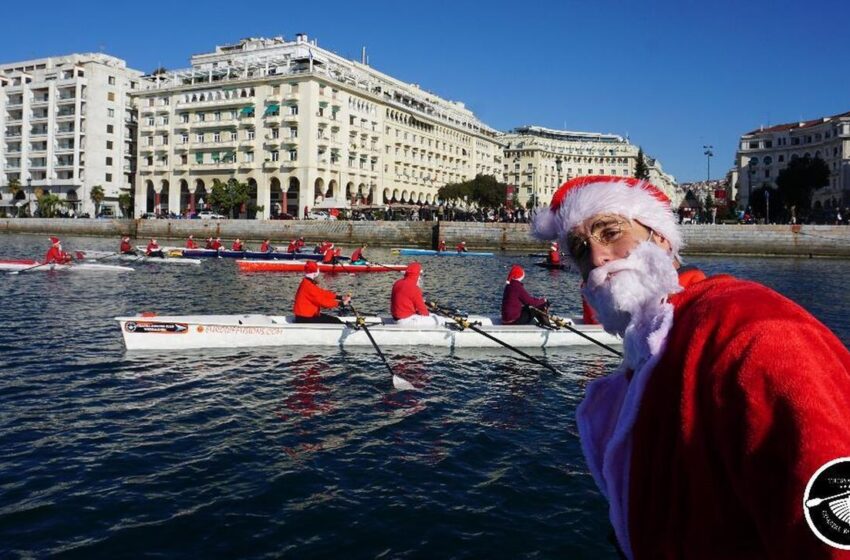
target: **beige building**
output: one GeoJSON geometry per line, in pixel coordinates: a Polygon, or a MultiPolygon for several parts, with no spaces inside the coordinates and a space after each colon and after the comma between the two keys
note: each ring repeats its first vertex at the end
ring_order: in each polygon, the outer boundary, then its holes
{"type": "MultiPolygon", "coordinates": [[[[500,137],[505,146],[503,172],[505,182],[514,187],[518,203],[525,207],[547,205],[558,186],[572,178],[585,175],[611,175],[627,177],[633,177],[639,149],[619,135],[558,130],[535,126],[523,126],[500,137]]],[[[650,172],[650,181],[663,190],[672,198],[680,198],[673,177],[665,173],[657,160],[646,156],[645,160],[650,172]]]]}
{"type": "Polygon", "coordinates": [[[37,207],[35,192],[56,194],[76,213],[94,214],[94,204],[90,198],[92,187],[101,186],[105,196],[101,207],[119,216],[118,197],[121,193],[129,194],[134,183],[135,165],[135,112],[129,94],[140,87],[140,72],[127,68],[123,60],[103,54],[93,53],[54,57],[0,65],[0,207],[13,208],[28,205],[31,211],[37,207]],[[9,189],[10,183],[17,183],[22,190],[13,196],[9,189]]]}
{"type": "Polygon", "coordinates": [[[447,183],[467,180],[478,174],[501,174],[502,154],[496,131],[483,124],[461,103],[444,100],[412,84],[403,83],[360,63],[346,60],[300,35],[292,42],[282,38],[248,39],[191,58],[191,68],[153,76],[154,86],[135,95],[139,109],[139,171],[136,182],[136,212],[193,212],[207,205],[213,181],[233,178],[248,184],[258,219],[283,212],[303,217],[306,208],[366,204],[437,202],[437,189],[447,183]]]}
{"type": "Polygon", "coordinates": [[[780,172],[791,160],[806,156],[822,158],[830,170],[829,185],[814,192],[812,202],[815,208],[827,208],[850,206],[850,112],[841,114],[808,121],[783,124],[755,130],[742,135],[736,156],[739,208],[747,208],[752,191],[765,185],[774,189],[780,172]]]}

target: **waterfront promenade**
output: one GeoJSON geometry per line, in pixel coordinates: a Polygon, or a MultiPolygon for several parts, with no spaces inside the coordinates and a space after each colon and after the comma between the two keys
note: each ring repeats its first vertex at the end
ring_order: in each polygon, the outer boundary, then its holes
{"type": "MultiPolygon", "coordinates": [[[[181,241],[192,233],[198,240],[213,236],[227,240],[237,238],[256,243],[266,238],[280,244],[301,236],[311,241],[326,240],[346,246],[364,242],[376,246],[404,246],[433,247],[439,239],[445,239],[450,247],[463,239],[470,249],[519,250],[540,251],[547,245],[531,237],[529,224],[431,221],[333,221],[215,220],[122,220],[9,218],[0,220],[0,233],[20,233],[116,237],[125,234],[141,239],[156,237],[161,240],[172,239],[181,241]]],[[[764,255],[850,258],[850,227],[820,225],[688,225],[682,227],[686,243],[685,254],[764,255]]]]}

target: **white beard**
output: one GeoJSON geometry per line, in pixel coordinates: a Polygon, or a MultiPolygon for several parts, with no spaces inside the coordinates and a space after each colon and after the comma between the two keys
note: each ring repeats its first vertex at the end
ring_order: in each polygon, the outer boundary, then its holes
{"type": "Polygon", "coordinates": [[[591,271],[582,292],[605,330],[624,337],[629,327],[644,323],[659,314],[668,295],[681,291],[672,255],[651,241],[646,241],[639,244],[626,258],[613,261],[591,271]]]}

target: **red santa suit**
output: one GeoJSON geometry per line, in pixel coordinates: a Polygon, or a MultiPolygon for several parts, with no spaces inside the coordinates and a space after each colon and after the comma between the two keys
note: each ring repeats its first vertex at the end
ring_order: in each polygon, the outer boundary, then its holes
{"type": "Polygon", "coordinates": [[[551,265],[560,265],[561,261],[560,252],[557,246],[553,245],[548,252],[547,259],[547,263],[551,265]]]}
{"type": "Polygon", "coordinates": [[[438,245],[438,252],[442,252],[446,251],[447,248],[445,240],[441,240],[438,245]]]}
{"type": "Polygon", "coordinates": [[[244,251],[244,244],[240,241],[237,240],[232,243],[231,251],[244,251]]]}
{"type": "Polygon", "coordinates": [[[193,238],[188,238],[186,242],[185,248],[190,249],[197,249],[198,247],[197,243],[195,242],[193,238]]]}
{"type": "Polygon", "coordinates": [[[643,355],[633,359],[634,371],[623,367],[616,373],[592,382],[576,414],[583,451],[596,482],[610,503],[610,515],[621,549],[631,558],[827,558],[840,554],[817,539],[805,522],[802,502],[807,481],[826,461],[850,455],[850,355],[835,335],[802,308],[764,286],[723,275],[707,279],[696,270],[679,276],[685,290],[670,297],[651,324],[656,330],[640,334],[647,344],[643,355]]]}
{"type": "Polygon", "coordinates": [[[158,253],[161,252],[161,249],[157,242],[153,240],[151,240],[146,247],[146,255],[150,256],[154,253],[158,253]]]}
{"type": "Polygon", "coordinates": [[[462,242],[456,245],[456,252],[460,253],[461,252],[467,252],[467,250],[464,242],[462,242]]]}
{"type": "Polygon", "coordinates": [[[122,238],[119,248],[119,252],[122,254],[135,254],[135,249],[131,244],[129,238],[122,238]]]}
{"type": "Polygon", "coordinates": [[[55,244],[48,250],[46,254],[44,259],[44,263],[53,263],[64,264],[72,261],[71,256],[62,250],[58,244],[55,244]]]}
{"type": "Polygon", "coordinates": [[[353,252],[349,260],[353,263],[359,261],[366,261],[366,260],[363,254],[363,248],[358,246],[353,252]]]}
{"type": "Polygon", "coordinates": [[[305,242],[303,237],[302,237],[295,241],[296,246],[296,250],[299,251],[305,246],[305,242]]]}
{"type": "Polygon", "coordinates": [[[264,240],[261,245],[260,248],[260,252],[270,252],[270,244],[268,240],[264,240]]]}
{"type": "Polygon", "coordinates": [[[222,244],[219,238],[217,238],[211,243],[210,248],[213,250],[218,250],[222,248],[222,244]]]}
{"type": "MultiPolygon", "coordinates": [[[[293,310],[296,319],[315,319],[320,317],[322,309],[333,309],[339,306],[340,300],[334,292],[320,288],[312,277],[304,277],[297,290],[293,310]]],[[[305,271],[311,275],[318,271],[318,265],[313,261],[308,261],[305,266],[305,271]]]]}
{"type": "Polygon", "coordinates": [[[296,253],[298,250],[298,246],[296,241],[292,240],[288,245],[287,250],[288,253],[296,253]]]}

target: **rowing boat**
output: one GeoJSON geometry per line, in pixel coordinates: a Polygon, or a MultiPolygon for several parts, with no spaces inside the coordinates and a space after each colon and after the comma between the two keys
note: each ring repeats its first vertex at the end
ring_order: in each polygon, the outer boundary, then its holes
{"type": "Polygon", "coordinates": [[[495,254],[491,252],[473,252],[441,251],[410,248],[395,248],[390,250],[394,254],[398,254],[404,256],[448,256],[471,257],[479,257],[492,256],[495,254]]]}
{"type": "Polygon", "coordinates": [[[541,262],[537,262],[533,265],[540,267],[552,270],[569,270],[570,268],[569,264],[560,263],[554,264],[556,263],[541,262]]]}
{"type": "Polygon", "coordinates": [[[5,259],[0,261],[0,270],[15,271],[23,271],[30,268],[33,272],[50,271],[54,270],[59,271],[90,272],[130,272],[135,270],[131,267],[93,263],[80,263],[60,264],[54,263],[42,265],[41,261],[21,259],[5,259]]]}
{"type": "Polygon", "coordinates": [[[155,257],[147,256],[142,252],[136,255],[132,254],[123,254],[98,251],[76,251],[78,258],[91,260],[112,261],[116,260],[137,263],[175,264],[178,265],[200,265],[202,261],[198,259],[187,258],[164,251],[165,257],[155,257]]]}
{"type": "MultiPolygon", "coordinates": [[[[355,328],[356,317],[340,317],[345,322],[340,324],[316,323],[296,323],[288,316],[256,315],[207,315],[117,317],[127,350],[172,350],[206,348],[230,348],[276,346],[329,347],[368,347],[372,344],[364,330],[355,328]]],[[[460,330],[454,326],[435,325],[426,327],[397,325],[391,318],[373,316],[364,318],[369,330],[378,346],[429,346],[455,348],[494,348],[501,346],[471,329],[460,330]]],[[[567,330],[550,330],[531,325],[501,325],[498,317],[470,316],[469,321],[480,321],[479,329],[515,347],[538,348],[584,346],[593,345],[589,340],[567,330]]],[[[621,344],[620,339],[607,333],[598,325],[585,325],[574,319],[576,329],[601,342],[611,345],[621,344]]]]}
{"type": "MultiPolygon", "coordinates": [[[[304,272],[306,263],[305,261],[236,260],[237,265],[240,271],[249,272],[304,272]]],[[[404,264],[399,265],[371,264],[360,264],[340,263],[334,264],[318,263],[319,271],[326,273],[366,273],[389,272],[402,272],[406,270],[408,265],[404,264]]]]}
{"type": "MultiPolygon", "coordinates": [[[[321,260],[324,255],[308,253],[263,252],[257,251],[243,251],[200,249],[183,249],[183,257],[206,258],[225,258],[248,259],[279,260],[291,260],[302,259],[321,260]]],[[[348,257],[339,256],[338,260],[348,260],[348,257]]]]}

